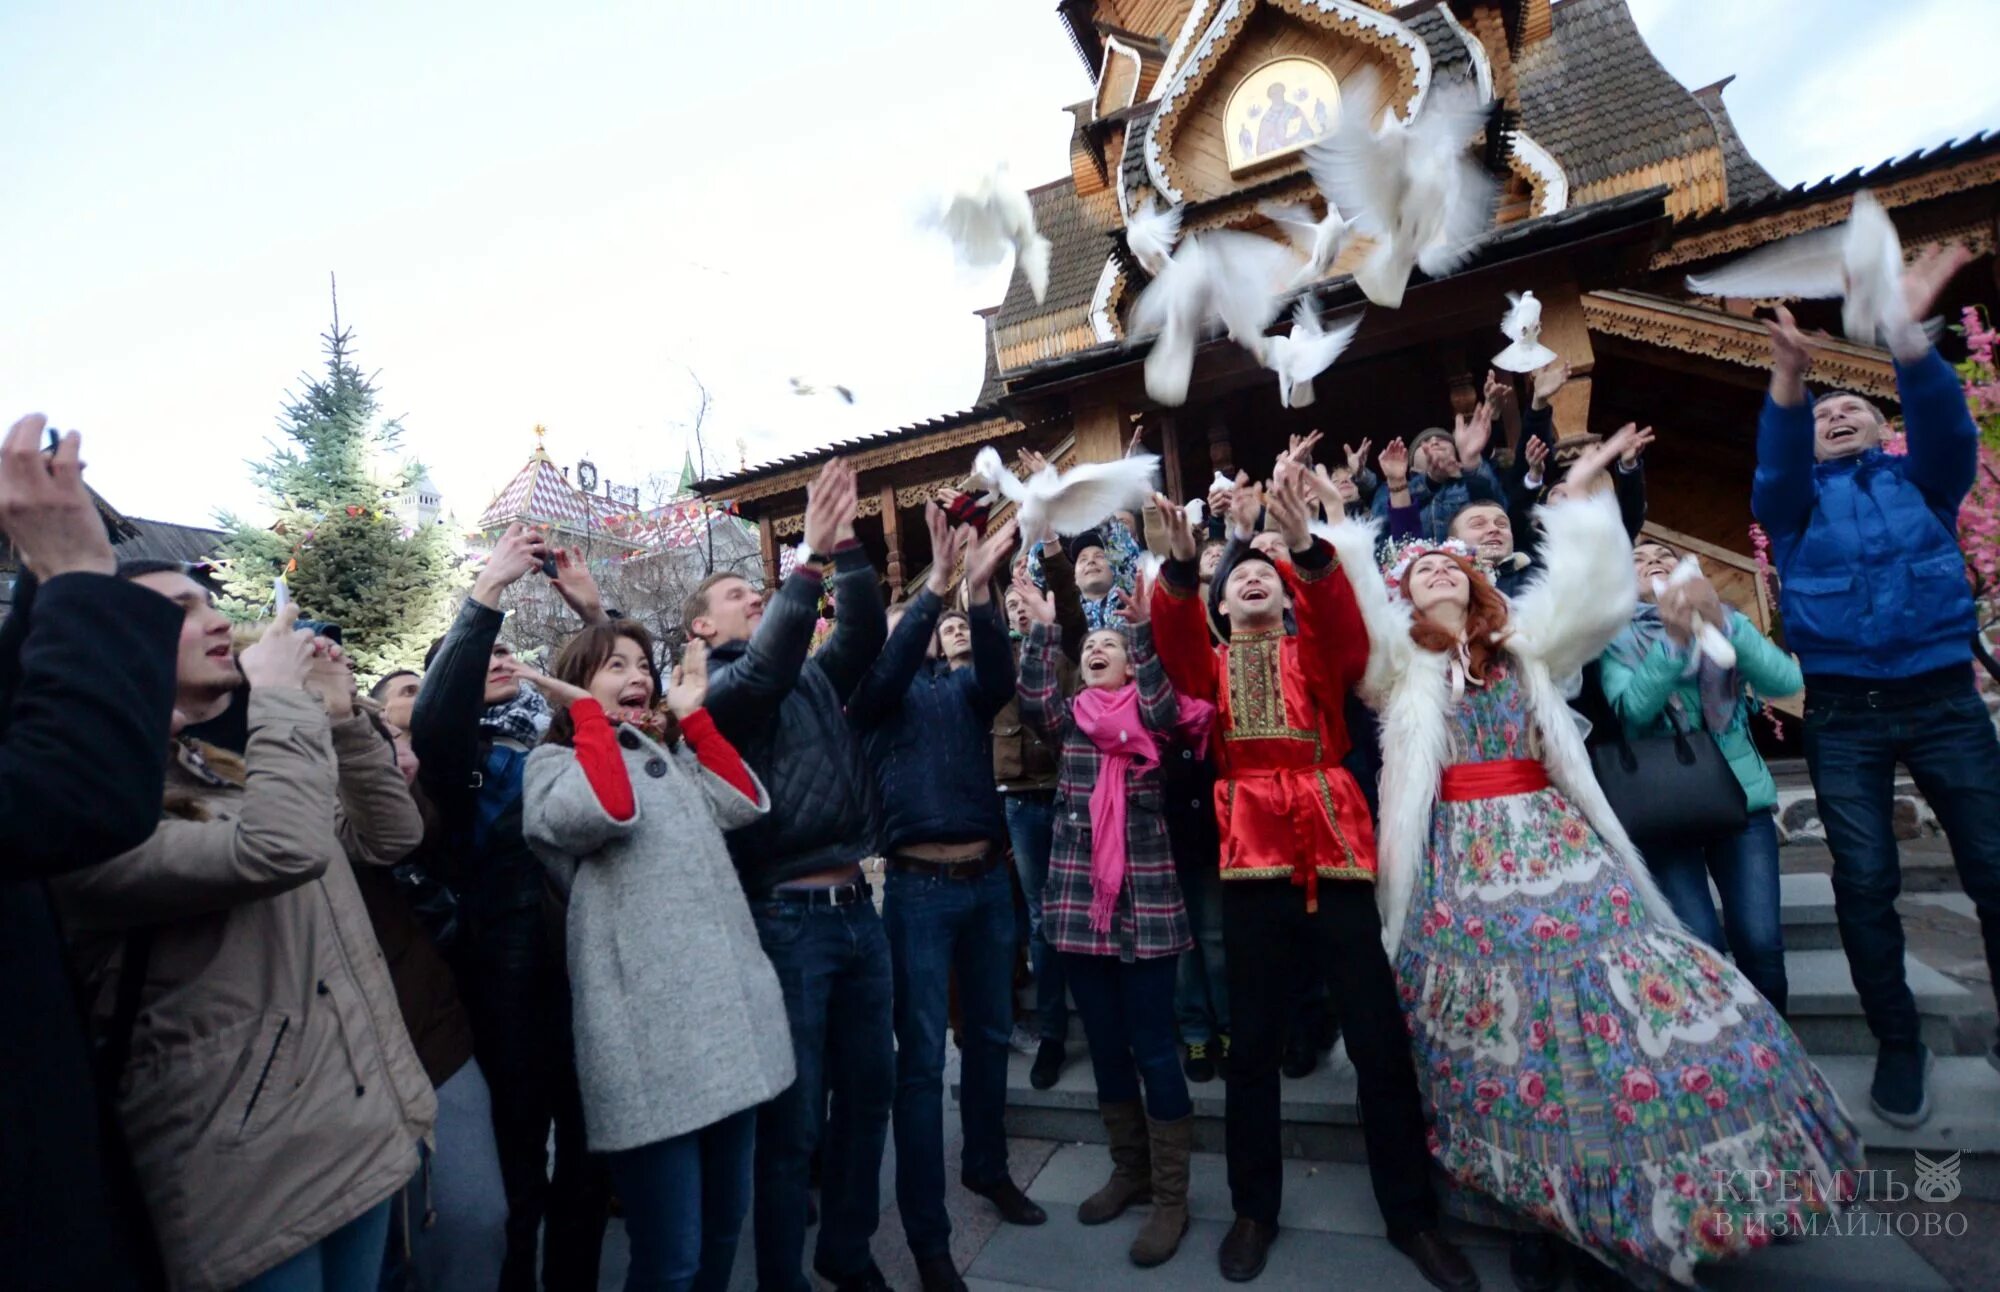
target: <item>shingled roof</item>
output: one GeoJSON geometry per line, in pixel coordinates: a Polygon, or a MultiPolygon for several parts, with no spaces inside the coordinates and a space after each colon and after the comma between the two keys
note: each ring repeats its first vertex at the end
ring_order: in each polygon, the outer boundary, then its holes
{"type": "Polygon", "coordinates": [[[1001,330],[1033,317],[1088,306],[1110,248],[1105,229],[1096,223],[1076,193],[1074,179],[1067,178],[1029,190],[1039,232],[1053,243],[1046,299],[1037,304],[1023,274],[1014,273],[993,324],[1001,330]]]}
{"type": "Polygon", "coordinates": [[[1523,127],[1565,167],[1573,189],[1718,144],[1718,128],[1701,104],[1659,63],[1637,29],[1624,0],[1569,0],[1553,6],[1552,35],[1523,50],[1516,64],[1523,127]]]}
{"type": "Polygon", "coordinates": [[[1732,75],[1692,92],[1695,99],[1708,114],[1721,144],[1724,157],[1728,199],[1730,203],[1752,200],[1780,191],[1781,187],[1765,168],[1750,154],[1736,130],[1723,98],[1724,88],[1736,78],[1732,75]]]}
{"type": "Polygon", "coordinates": [[[1443,5],[1435,3],[1419,12],[1412,14],[1405,10],[1396,15],[1425,42],[1432,61],[1433,75],[1441,79],[1476,76],[1471,54],[1441,9],[1443,5]]]}

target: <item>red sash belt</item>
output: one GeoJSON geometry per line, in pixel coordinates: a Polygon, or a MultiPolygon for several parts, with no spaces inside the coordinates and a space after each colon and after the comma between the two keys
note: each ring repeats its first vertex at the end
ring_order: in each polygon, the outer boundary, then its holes
{"type": "Polygon", "coordinates": [[[1443,770],[1437,797],[1446,801],[1468,801],[1535,792],[1549,787],[1550,783],[1542,761],[1531,759],[1510,759],[1448,765],[1443,770]]]}

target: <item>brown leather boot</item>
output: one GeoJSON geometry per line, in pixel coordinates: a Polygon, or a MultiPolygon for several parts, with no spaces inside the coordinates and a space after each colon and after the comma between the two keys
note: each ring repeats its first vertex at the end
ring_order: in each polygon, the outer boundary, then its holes
{"type": "Polygon", "coordinates": [[[1151,1195],[1151,1167],[1146,1120],[1142,1104],[1134,1102],[1100,1104],[1100,1113],[1108,1133],[1113,1170],[1106,1184],[1078,1206],[1078,1221],[1085,1226],[1103,1224],[1119,1216],[1133,1203],[1150,1201],[1151,1195]]]}
{"type": "Polygon", "coordinates": [[[1153,1267],[1172,1259],[1189,1224],[1187,1203],[1193,1123],[1191,1115],[1172,1122],[1150,1122],[1151,1186],[1153,1209],[1130,1248],[1130,1260],[1139,1267],[1153,1267]]]}

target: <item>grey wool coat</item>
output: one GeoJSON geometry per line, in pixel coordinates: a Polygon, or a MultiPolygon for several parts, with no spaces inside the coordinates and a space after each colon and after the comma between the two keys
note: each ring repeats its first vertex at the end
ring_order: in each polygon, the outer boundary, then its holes
{"type": "Polygon", "coordinates": [[[573,1003],[575,1052],[589,1147],[596,1152],[621,1151],[689,1133],[777,1096],[795,1080],[793,1055],[780,984],[760,942],[723,836],[768,812],[769,796],[760,780],[755,805],[702,765],[685,743],[670,751],[621,723],[616,732],[638,808],[630,822],[615,821],[605,812],[570,747],[549,744],[533,751],[524,771],[523,835],[568,894],[567,955],[573,1003]]]}

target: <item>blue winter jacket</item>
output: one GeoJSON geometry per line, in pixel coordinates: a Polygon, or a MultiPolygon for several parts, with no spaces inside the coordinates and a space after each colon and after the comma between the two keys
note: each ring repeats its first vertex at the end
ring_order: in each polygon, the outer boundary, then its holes
{"type": "MultiPolygon", "coordinates": [[[[1472,499],[1505,503],[1505,495],[1498,476],[1490,463],[1483,460],[1477,468],[1457,478],[1434,484],[1424,472],[1412,470],[1409,483],[1413,504],[1417,506],[1422,536],[1431,541],[1441,541],[1448,535],[1450,519],[1472,499]]],[[[1384,520],[1389,516],[1389,491],[1384,488],[1377,490],[1372,507],[1373,515],[1384,520]]]]}
{"type": "Polygon", "coordinates": [[[1769,534],[1778,575],[1786,644],[1798,656],[1808,680],[1815,673],[1891,680],[1970,661],[1977,618],[1956,533],[1956,512],[1975,479],[1978,435],[1955,371],[1933,350],[1919,361],[1895,368],[1910,452],[1893,457],[1878,448],[1850,458],[1816,464],[1811,402],[1784,408],[1767,397],[1759,421],[1753,512],[1769,534]]]}
{"type": "Polygon", "coordinates": [[[875,779],[881,814],[880,847],[886,852],[917,843],[947,843],[1006,838],[1004,808],[993,777],[990,735],[994,719],[1016,692],[1013,652],[996,604],[990,602],[970,609],[972,665],[957,669],[925,656],[944,606],[927,587],[913,599],[848,706],[849,719],[861,733],[864,753],[875,779]]]}

